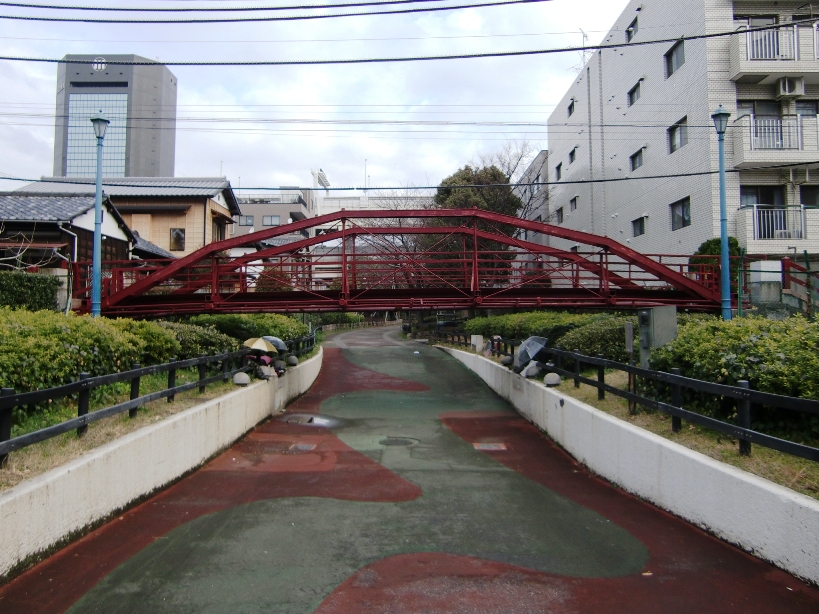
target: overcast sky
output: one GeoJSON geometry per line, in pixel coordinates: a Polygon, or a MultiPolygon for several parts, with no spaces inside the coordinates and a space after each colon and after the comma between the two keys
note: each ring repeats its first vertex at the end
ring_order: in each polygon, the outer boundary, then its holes
{"type": "MultiPolygon", "coordinates": [[[[323,168],[333,186],[363,186],[366,160],[370,186],[434,185],[481,153],[496,151],[508,140],[528,139],[537,149],[547,149],[546,127],[302,124],[269,124],[269,120],[505,121],[544,122],[571,82],[581,58],[578,52],[542,56],[321,67],[171,67],[178,81],[176,176],[227,176],[234,185],[250,186],[311,185],[310,168],[323,168]]],[[[624,0],[554,0],[543,3],[390,16],[364,16],[286,23],[137,25],[41,23],[0,19],[1,55],[61,58],[67,53],[98,54],[133,53],[161,61],[319,59],[434,55],[548,48],[582,44],[581,27],[589,36],[589,42],[598,43],[628,2],[624,0]]],[[[33,178],[52,174],[53,126],[57,65],[0,61],[0,175],[33,178]]],[[[253,1],[237,0],[163,2],[98,0],[107,6],[281,6],[301,4],[284,0],[253,1]]],[[[0,8],[0,15],[56,15],[54,11],[0,8]]],[[[94,12],[91,16],[146,17],[142,14],[94,12]]],[[[58,0],[65,5],[95,4],[84,0],[58,0]]],[[[2,181],[2,189],[13,189],[22,184],[2,181]]],[[[90,14],[72,11],[59,13],[71,17],[90,14]]],[[[282,14],[303,14],[308,11],[292,10],[282,14]]]]}

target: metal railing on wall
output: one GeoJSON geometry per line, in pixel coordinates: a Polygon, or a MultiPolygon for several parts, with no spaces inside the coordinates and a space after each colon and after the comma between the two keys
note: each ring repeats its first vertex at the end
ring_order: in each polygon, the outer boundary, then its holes
{"type": "Polygon", "coordinates": [[[785,207],[761,204],[753,205],[754,210],[753,217],[753,223],[754,239],[759,240],[794,239],[805,239],[805,209],[804,205],[799,206],[785,207]]]}
{"type": "Polygon", "coordinates": [[[750,31],[746,32],[746,56],[748,60],[798,60],[798,26],[792,25],[774,29],[750,31]]]}
{"type": "MultiPolygon", "coordinates": [[[[815,415],[819,415],[819,401],[786,396],[751,390],[747,381],[740,381],[736,387],[684,377],[676,367],[669,373],[647,369],[606,359],[601,355],[594,357],[582,355],[577,351],[568,351],[557,348],[545,348],[540,351],[553,358],[554,362],[546,363],[547,369],[573,380],[577,389],[582,382],[598,389],[598,400],[604,400],[606,392],[628,400],[630,413],[635,413],[637,404],[672,416],[671,427],[673,432],[679,432],[683,420],[734,437],[739,441],[739,450],[742,455],[750,454],[752,443],[811,460],[819,462],[819,449],[761,433],[752,429],[752,405],[759,405],[815,415]],[[737,403],[737,424],[729,423],[682,408],[681,403],[683,389],[734,399],[737,403]],[[671,403],[637,394],[637,378],[669,385],[671,394],[671,403]],[[621,371],[629,374],[629,388],[624,390],[605,382],[605,369],[621,371]],[[583,375],[584,368],[596,367],[596,378],[590,378],[583,375]]],[[[514,355],[514,348],[522,341],[498,338],[491,340],[493,355],[514,355]]],[[[454,335],[440,335],[441,340],[460,338],[454,335]]]]}

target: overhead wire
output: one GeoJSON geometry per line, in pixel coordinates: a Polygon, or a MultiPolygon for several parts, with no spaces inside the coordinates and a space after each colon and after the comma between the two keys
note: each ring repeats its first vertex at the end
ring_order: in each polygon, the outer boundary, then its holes
{"type": "Polygon", "coordinates": [[[263,6],[221,7],[128,7],[61,5],[11,2],[0,2],[0,6],[49,10],[57,10],[117,12],[252,12],[269,12],[287,10],[304,10],[372,6],[445,2],[450,0],[371,0],[359,2],[320,4],[309,4],[282,6],[271,5],[263,6]]]}

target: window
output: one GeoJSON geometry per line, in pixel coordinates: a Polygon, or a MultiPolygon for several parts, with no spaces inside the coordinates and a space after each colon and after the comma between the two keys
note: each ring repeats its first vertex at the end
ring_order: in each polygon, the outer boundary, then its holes
{"type": "Polygon", "coordinates": [[[170,228],[170,251],[185,251],[185,228],[170,228]]]}
{"type": "Polygon", "coordinates": [[[639,100],[641,91],[641,84],[639,81],[628,93],[628,106],[632,106],[639,100]]]}
{"type": "Polygon", "coordinates": [[[815,207],[819,206],[819,186],[813,185],[814,186],[802,185],[800,188],[800,196],[801,204],[803,205],[815,207]]]}
{"type": "Polygon", "coordinates": [[[563,223],[564,215],[564,211],[562,206],[555,211],[555,223],[557,224],[561,224],[563,223]]]}
{"type": "Polygon", "coordinates": [[[666,70],[666,78],[670,77],[673,74],[685,63],[684,46],[684,41],[679,41],[665,54],[666,70]]]}
{"type": "Polygon", "coordinates": [[[669,143],[670,153],[673,153],[682,147],[687,144],[687,117],[685,117],[677,122],[677,123],[668,129],[669,143]]]}
{"type": "Polygon", "coordinates": [[[757,117],[773,117],[777,118],[781,116],[781,106],[779,102],[762,100],[755,101],[751,100],[738,101],[737,106],[738,110],[737,115],[740,117],[748,115],[753,115],[757,117]]]}
{"type": "Polygon", "coordinates": [[[770,185],[766,186],[740,186],[740,203],[741,207],[747,207],[755,205],[765,205],[777,207],[784,207],[784,199],[783,186],[779,185],[770,185]]]}
{"type": "Polygon", "coordinates": [[[252,216],[239,216],[239,226],[253,226],[254,222],[254,216],[250,215],[252,216]]]}
{"type": "Polygon", "coordinates": [[[562,162],[555,167],[556,180],[561,180],[562,174],[562,162]]]}
{"type": "Polygon", "coordinates": [[[263,216],[262,226],[280,226],[280,215],[267,215],[269,216],[263,216]]]}
{"type": "Polygon", "coordinates": [[[567,110],[568,115],[569,117],[574,113],[575,109],[575,103],[574,99],[572,99],[569,104],[567,110]]]}
{"type": "Polygon", "coordinates": [[[643,165],[643,150],[642,148],[639,150],[630,157],[630,167],[632,171],[636,170],[643,165]]]}
{"type": "Polygon", "coordinates": [[[637,237],[645,234],[645,223],[646,219],[644,216],[636,219],[632,221],[633,236],[637,237]]]}
{"type": "Polygon", "coordinates": [[[625,35],[626,33],[626,42],[631,42],[634,37],[638,31],[638,19],[636,16],[635,18],[626,30],[625,35]]]}
{"type": "Polygon", "coordinates": [[[575,161],[576,157],[576,149],[578,148],[574,147],[569,153],[569,157],[568,155],[569,160],[569,164],[573,163],[575,161]]]}
{"type": "Polygon", "coordinates": [[[687,197],[670,205],[672,221],[672,232],[691,225],[690,202],[690,198],[687,197]]]}
{"type": "Polygon", "coordinates": [[[796,115],[817,115],[817,100],[796,100],[796,115]]]}
{"type": "Polygon", "coordinates": [[[534,185],[531,187],[533,196],[539,192],[540,188],[541,177],[540,173],[538,173],[534,181],[534,185]]]}
{"type": "Polygon", "coordinates": [[[577,209],[578,197],[576,196],[570,199],[570,211],[574,211],[577,209]]]}

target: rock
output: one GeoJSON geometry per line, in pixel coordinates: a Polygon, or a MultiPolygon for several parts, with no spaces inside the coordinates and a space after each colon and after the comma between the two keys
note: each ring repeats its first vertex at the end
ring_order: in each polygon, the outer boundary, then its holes
{"type": "Polygon", "coordinates": [[[293,355],[287,357],[286,362],[287,366],[296,366],[300,363],[297,357],[293,355]]]}
{"type": "Polygon", "coordinates": [[[556,373],[549,373],[545,375],[543,382],[545,385],[551,387],[559,385],[561,382],[561,377],[556,373]]]}
{"type": "Polygon", "coordinates": [[[284,360],[279,359],[273,362],[273,368],[277,371],[281,369],[285,369],[286,368],[286,364],[284,360]]]}
{"type": "Polygon", "coordinates": [[[250,377],[247,373],[243,372],[238,372],[233,377],[233,383],[238,386],[248,386],[251,380],[250,377]]]}
{"type": "Polygon", "coordinates": [[[525,368],[523,372],[523,376],[527,378],[534,378],[539,377],[542,373],[542,371],[538,364],[533,361],[525,368]]]}
{"type": "Polygon", "coordinates": [[[501,365],[509,367],[513,364],[513,357],[509,356],[503,356],[501,360],[501,365]]]}
{"type": "Polygon", "coordinates": [[[270,366],[262,365],[257,368],[256,372],[256,376],[261,379],[269,379],[275,375],[274,371],[270,366]]]}

